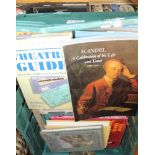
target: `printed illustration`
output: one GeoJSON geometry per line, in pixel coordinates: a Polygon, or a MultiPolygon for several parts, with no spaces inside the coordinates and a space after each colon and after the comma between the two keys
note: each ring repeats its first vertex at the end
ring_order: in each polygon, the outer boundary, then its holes
{"type": "Polygon", "coordinates": [[[96,112],[101,111],[105,107],[114,106],[112,107],[122,106],[126,102],[124,101],[128,101],[128,93],[132,91],[132,90],[136,92],[137,90],[137,77],[135,74],[131,74],[127,66],[117,59],[107,59],[103,65],[103,70],[104,68],[105,74],[101,78],[92,82],[88,84],[84,90],[83,94],[81,95],[77,105],[78,114],[83,114],[89,112],[96,112]],[[122,74],[125,77],[129,80],[127,81],[126,81],[118,77],[122,74]]]}
{"type": "Polygon", "coordinates": [[[50,130],[49,131],[45,130],[41,131],[41,135],[42,137],[46,142],[51,151],[75,151],[88,150],[92,150],[104,148],[103,135],[103,133],[102,126],[88,126],[90,127],[85,126],[85,127],[68,128],[64,129],[50,130]]]}

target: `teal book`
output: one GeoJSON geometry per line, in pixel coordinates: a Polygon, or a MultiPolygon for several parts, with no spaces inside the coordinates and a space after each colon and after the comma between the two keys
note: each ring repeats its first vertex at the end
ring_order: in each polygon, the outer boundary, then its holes
{"type": "Polygon", "coordinates": [[[70,31],[79,30],[90,29],[100,27],[109,24],[115,25],[116,22],[118,24],[117,19],[121,20],[124,26],[130,24],[128,23],[137,24],[137,20],[138,16],[137,12],[131,13],[125,13],[113,12],[109,13],[97,12],[93,12],[71,13],[67,12],[69,13],[48,13],[32,14],[18,15],[16,18],[16,31],[19,32],[25,32],[42,33],[57,32],[70,31]]]}

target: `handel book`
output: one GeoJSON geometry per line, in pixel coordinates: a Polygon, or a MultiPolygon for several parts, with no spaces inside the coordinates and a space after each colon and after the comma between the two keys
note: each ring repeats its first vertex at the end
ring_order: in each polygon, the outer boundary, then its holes
{"type": "Polygon", "coordinates": [[[65,59],[69,83],[72,102],[73,106],[74,114],[76,121],[80,120],[94,117],[118,115],[135,115],[138,107],[138,59],[138,44],[137,35],[133,33],[133,36],[127,37],[124,36],[119,38],[113,37],[102,37],[80,38],[69,42],[63,43],[63,48],[65,59]]]}
{"type": "Polygon", "coordinates": [[[17,79],[29,108],[32,109],[51,109],[72,110],[72,106],[70,96],[69,87],[67,79],[67,75],[64,64],[64,58],[62,54],[62,48],[60,44],[60,40],[69,40],[72,38],[72,34],[68,32],[64,35],[52,35],[43,36],[39,35],[31,38],[21,39],[17,40],[16,55],[16,73],[17,79]]]}

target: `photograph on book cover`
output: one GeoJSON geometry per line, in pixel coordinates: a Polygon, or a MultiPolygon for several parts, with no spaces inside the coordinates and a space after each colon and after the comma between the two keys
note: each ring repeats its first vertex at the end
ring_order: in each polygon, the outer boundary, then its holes
{"type": "Polygon", "coordinates": [[[68,77],[74,113],[76,121],[93,117],[107,116],[116,115],[135,115],[138,107],[138,43],[137,39],[131,39],[127,40],[123,39],[100,41],[86,41],[85,42],[83,38],[83,42],[74,43],[66,45],[63,47],[68,77]]]}

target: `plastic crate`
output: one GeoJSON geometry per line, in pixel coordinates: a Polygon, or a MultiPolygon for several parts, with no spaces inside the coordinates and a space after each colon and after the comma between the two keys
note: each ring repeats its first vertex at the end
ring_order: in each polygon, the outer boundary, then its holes
{"type": "Polygon", "coordinates": [[[69,155],[69,152],[52,152],[49,150],[47,145],[46,144],[43,152],[42,155],[69,155]]]}
{"type": "Polygon", "coordinates": [[[129,126],[131,133],[132,134],[134,139],[136,142],[137,144],[138,142],[138,114],[135,116],[133,116],[129,118],[129,126]]]}
{"type": "MultiPolygon", "coordinates": [[[[119,148],[111,149],[106,149],[98,151],[95,151],[96,155],[126,155],[124,154],[123,153],[122,149],[120,146],[119,148]]],[[[47,145],[45,145],[45,148],[42,154],[43,155],[69,155],[69,153],[67,152],[52,152],[49,150],[47,145]]]]}
{"type": "Polygon", "coordinates": [[[31,118],[27,117],[27,115],[25,115],[25,108],[24,107],[26,106],[23,105],[19,114],[17,115],[16,116],[16,126],[17,128],[21,133],[25,131],[26,128],[29,123],[29,119],[31,118]]]}
{"type": "Polygon", "coordinates": [[[24,105],[24,98],[19,87],[18,86],[16,93],[16,115],[18,116],[21,110],[23,105],[24,105]]]}
{"type": "MultiPolygon", "coordinates": [[[[51,152],[45,144],[43,140],[40,135],[40,129],[36,120],[31,110],[29,109],[24,101],[25,101],[21,91],[20,92],[20,88],[18,88],[16,92],[16,98],[17,96],[16,103],[17,101],[16,106],[17,106],[16,111],[16,121],[17,129],[18,129],[25,140],[29,148],[31,153],[34,155],[69,155],[69,152],[51,152]]],[[[135,147],[138,141],[138,114],[134,117],[129,117],[129,123],[124,134],[120,147],[116,148],[106,149],[94,152],[97,154],[95,155],[134,155],[134,153],[135,147]]]]}
{"type": "Polygon", "coordinates": [[[38,143],[41,149],[44,150],[45,144],[45,143],[40,134],[40,127],[37,125],[35,132],[35,136],[38,143]],[[38,133],[39,133],[39,134],[38,135],[38,133]]]}
{"type": "Polygon", "coordinates": [[[122,152],[122,148],[120,147],[111,149],[106,149],[99,151],[95,151],[96,153],[96,155],[123,155],[122,152]]]}
{"type": "MultiPolygon", "coordinates": [[[[107,148],[103,150],[95,151],[96,155],[134,155],[135,148],[137,144],[138,139],[137,135],[136,137],[134,132],[134,135],[132,131],[131,130],[131,126],[132,126],[129,122],[129,126],[128,124],[124,134],[120,147],[116,148],[107,148]]],[[[46,144],[42,155],[68,155],[67,152],[63,153],[62,151],[62,153],[52,152],[49,150],[47,145],[46,144]]],[[[131,119],[130,117],[129,119],[131,119]]]]}
{"type": "Polygon", "coordinates": [[[16,92],[16,127],[24,139],[29,148],[30,152],[34,155],[42,155],[42,154],[44,147],[45,143],[44,142],[41,138],[40,133],[40,129],[36,120],[31,110],[29,109],[28,108],[26,104],[23,96],[21,90],[20,92],[20,88],[18,88],[16,92]]]}

